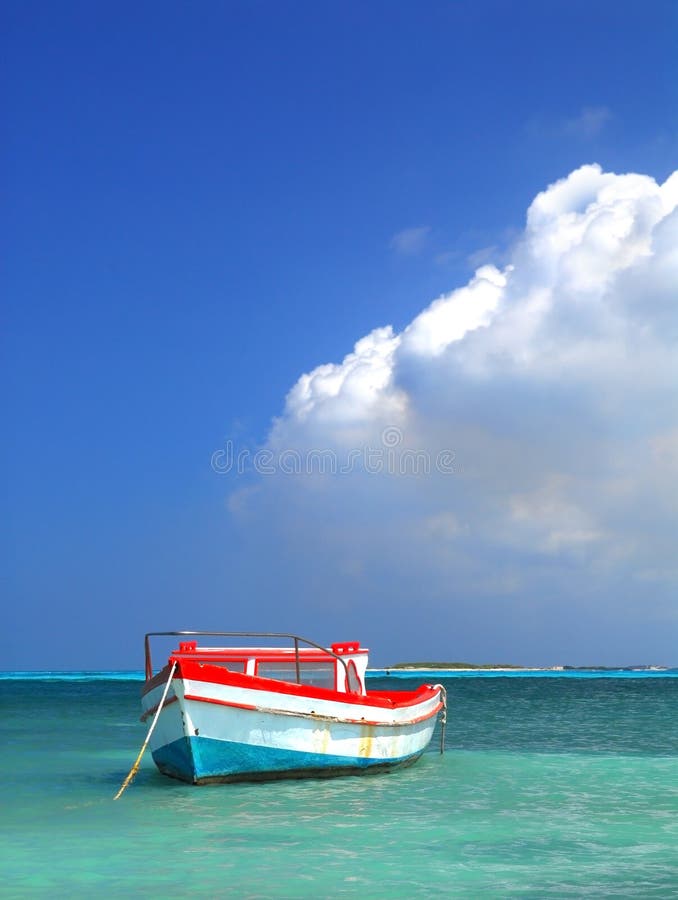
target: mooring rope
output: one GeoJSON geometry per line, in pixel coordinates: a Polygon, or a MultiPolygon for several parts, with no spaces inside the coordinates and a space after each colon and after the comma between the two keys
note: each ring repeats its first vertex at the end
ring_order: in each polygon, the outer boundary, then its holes
{"type": "Polygon", "coordinates": [[[439,689],[440,691],[442,706],[440,721],[441,728],[440,735],[440,754],[444,754],[445,744],[445,736],[447,717],[447,692],[445,687],[441,684],[437,684],[433,686],[439,689]]]}
{"type": "Polygon", "coordinates": [[[139,768],[141,761],[159,717],[166,699],[173,676],[177,666],[176,660],[173,664],[160,701],[153,720],[137,758],[120,789],[113,799],[118,800],[135,776],[139,768]]]}

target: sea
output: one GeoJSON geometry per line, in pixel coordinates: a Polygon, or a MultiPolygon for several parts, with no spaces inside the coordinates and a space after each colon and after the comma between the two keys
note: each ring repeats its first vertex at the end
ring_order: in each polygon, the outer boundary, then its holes
{"type": "MultiPolygon", "coordinates": [[[[411,768],[389,774],[333,779],[193,787],[159,775],[148,752],[134,781],[118,801],[113,799],[138,753],[147,729],[139,721],[140,673],[1,673],[2,775],[0,830],[0,896],[4,898],[140,897],[327,898],[678,898],[678,670],[662,672],[434,673],[448,691],[448,716],[442,755],[440,726],[427,753],[411,768]]],[[[430,673],[388,673],[372,672],[367,687],[410,689],[431,678],[430,673]]]]}

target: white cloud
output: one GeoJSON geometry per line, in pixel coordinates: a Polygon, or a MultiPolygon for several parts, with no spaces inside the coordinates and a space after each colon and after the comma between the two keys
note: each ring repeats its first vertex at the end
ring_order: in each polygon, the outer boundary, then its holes
{"type": "Polygon", "coordinates": [[[342,432],[348,442],[358,440],[364,428],[372,429],[378,422],[400,421],[407,404],[406,394],[393,386],[394,355],[402,339],[389,326],[376,329],[356,343],[354,351],[346,356],[341,364],[328,364],[319,366],[309,374],[302,375],[287,397],[285,415],[275,423],[271,437],[272,442],[277,446],[288,445],[296,447],[305,428],[307,438],[312,434],[326,441],[340,441],[342,432]]]}
{"type": "Polygon", "coordinates": [[[353,591],[358,572],[364,601],[383,613],[412,598],[437,621],[452,623],[462,607],[469,632],[484,628],[488,607],[518,633],[529,617],[542,623],[539,639],[545,643],[551,617],[595,615],[631,622],[635,633],[648,621],[666,621],[676,594],[675,537],[678,532],[678,172],[661,185],[645,175],[617,175],[588,164],[544,190],[530,205],[524,230],[502,270],[488,264],[478,269],[469,283],[433,301],[399,335],[386,326],[361,339],[341,363],[324,365],[301,377],[289,393],[283,415],[273,425],[270,448],[326,448],[346,454],[351,448],[372,447],[386,455],[416,449],[435,461],[443,450],[455,453],[454,475],[433,466],[424,478],[360,471],[327,479],[271,477],[249,503],[260,528],[280,527],[287,535],[286,553],[302,567],[309,554],[322,558],[328,596],[353,591]],[[382,436],[387,425],[398,429],[398,447],[384,447],[382,436]],[[652,581],[653,595],[634,594],[629,585],[652,581]]]}
{"type": "Polygon", "coordinates": [[[467,334],[489,323],[506,286],[506,276],[493,266],[487,265],[477,270],[474,277],[467,286],[437,299],[406,328],[402,336],[403,352],[422,356],[437,357],[452,344],[463,339],[467,334]]]}
{"type": "Polygon", "coordinates": [[[530,533],[529,539],[537,549],[550,553],[556,553],[569,548],[577,548],[603,539],[604,533],[599,530],[589,511],[570,499],[574,486],[571,480],[559,475],[549,478],[532,493],[509,496],[509,507],[511,524],[523,529],[528,528],[530,533]]]}

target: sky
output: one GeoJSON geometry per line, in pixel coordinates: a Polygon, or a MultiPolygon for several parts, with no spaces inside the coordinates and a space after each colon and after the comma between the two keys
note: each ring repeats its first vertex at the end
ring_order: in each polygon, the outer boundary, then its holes
{"type": "Polygon", "coordinates": [[[373,665],[418,659],[530,664],[678,665],[678,168],[678,9],[674,2],[388,2],[60,3],[8,1],[2,8],[2,390],[4,502],[1,583],[6,637],[2,669],[141,668],[144,631],[177,629],[293,631],[321,642],[357,639],[371,648],[373,665]]]}

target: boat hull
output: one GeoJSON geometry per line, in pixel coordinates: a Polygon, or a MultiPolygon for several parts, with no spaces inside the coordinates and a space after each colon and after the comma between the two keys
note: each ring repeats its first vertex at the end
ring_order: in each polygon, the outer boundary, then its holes
{"type": "MultiPolygon", "coordinates": [[[[152,757],[161,773],[194,784],[315,777],[322,778],[388,771],[410,765],[420,757],[430,742],[441,703],[438,689],[428,687],[401,704],[381,697],[372,705],[368,697],[340,697],[335,692],[314,690],[309,697],[296,684],[276,690],[275,682],[259,679],[254,689],[241,676],[237,684],[219,683],[180,675],[175,677],[151,740],[152,757]]],[[[143,696],[145,715],[150,716],[158,705],[163,684],[159,684],[143,696]]]]}
{"type": "Polygon", "coordinates": [[[162,774],[193,784],[202,785],[243,781],[266,781],[283,779],[330,778],[351,775],[361,775],[392,771],[413,764],[423,751],[400,759],[378,760],[355,757],[347,757],[271,747],[259,747],[228,741],[193,736],[184,737],[153,752],[154,761],[162,774]]]}

